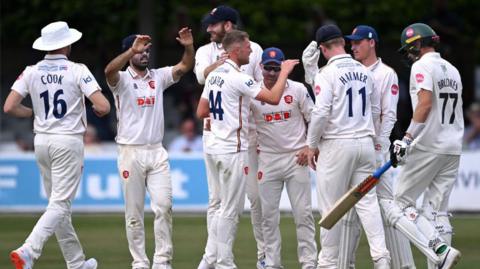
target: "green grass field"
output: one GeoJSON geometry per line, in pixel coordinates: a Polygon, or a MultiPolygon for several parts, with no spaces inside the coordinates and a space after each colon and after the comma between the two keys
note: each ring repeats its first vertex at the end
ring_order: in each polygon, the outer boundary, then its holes
{"type": "MultiPolygon", "coordinates": [[[[95,257],[99,262],[99,269],[130,269],[131,258],[128,251],[125,233],[123,215],[119,214],[105,215],[93,215],[74,214],[73,219],[74,225],[85,250],[87,257],[95,257]]],[[[174,254],[173,267],[177,269],[192,269],[196,268],[203,252],[206,236],[206,225],[204,216],[175,215],[173,227],[174,254]]],[[[472,269],[480,267],[480,235],[478,231],[480,226],[480,218],[476,216],[458,216],[452,221],[455,228],[454,245],[461,250],[463,256],[461,261],[456,268],[472,269]]],[[[8,256],[9,252],[21,245],[40,215],[0,215],[0,269],[13,268],[10,264],[8,256]]],[[[256,257],[256,249],[249,217],[244,215],[241,220],[234,249],[237,267],[255,269],[256,257]]],[[[293,220],[288,214],[281,218],[283,264],[286,269],[299,268],[296,255],[296,240],[293,220]]],[[[55,269],[66,268],[54,236],[45,245],[43,254],[35,265],[35,269],[55,269]]],[[[372,268],[365,239],[363,236],[357,256],[357,269],[372,268]]],[[[150,258],[153,254],[153,222],[151,213],[146,215],[147,250],[150,258]]],[[[418,251],[414,250],[417,269],[426,268],[425,258],[418,251]]]]}

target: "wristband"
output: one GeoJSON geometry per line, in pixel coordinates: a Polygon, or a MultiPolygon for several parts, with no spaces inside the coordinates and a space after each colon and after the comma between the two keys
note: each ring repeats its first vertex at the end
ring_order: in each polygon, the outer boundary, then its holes
{"type": "Polygon", "coordinates": [[[410,136],[414,139],[420,134],[425,127],[425,123],[418,123],[416,122],[412,119],[410,124],[406,132],[406,133],[410,134],[410,136]]]}

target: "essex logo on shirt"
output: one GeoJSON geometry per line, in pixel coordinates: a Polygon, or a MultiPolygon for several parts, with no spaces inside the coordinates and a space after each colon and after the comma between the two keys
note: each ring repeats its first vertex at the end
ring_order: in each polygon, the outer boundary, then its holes
{"type": "Polygon", "coordinates": [[[150,88],[153,90],[155,89],[155,81],[152,80],[148,82],[150,88]]]}
{"type": "Polygon", "coordinates": [[[141,107],[152,107],[155,103],[155,96],[144,96],[142,97],[137,97],[137,105],[141,107]]]}
{"type": "Polygon", "coordinates": [[[423,82],[424,80],[424,75],[420,73],[417,73],[415,76],[416,82],[419,83],[423,82]]]}
{"type": "Polygon", "coordinates": [[[126,179],[129,177],[129,171],[125,170],[122,172],[122,175],[125,180],[126,179]]]}
{"type": "Polygon", "coordinates": [[[391,92],[393,95],[397,95],[399,90],[399,89],[398,85],[394,84],[392,84],[391,88],[391,92]]]}
{"type": "Polygon", "coordinates": [[[257,174],[257,179],[260,181],[261,180],[263,176],[263,172],[261,171],[260,170],[257,174]]]}
{"type": "Polygon", "coordinates": [[[278,112],[266,113],[263,114],[265,122],[270,123],[284,121],[288,120],[291,116],[291,110],[287,111],[282,111],[278,112]]]}
{"type": "Polygon", "coordinates": [[[284,96],[284,99],[285,103],[290,104],[293,102],[293,97],[291,95],[288,95],[284,96]]]}
{"type": "Polygon", "coordinates": [[[244,171],[245,175],[248,175],[249,171],[249,167],[247,165],[245,168],[244,166],[244,171]]]}
{"type": "Polygon", "coordinates": [[[319,85],[316,85],[315,88],[315,94],[316,96],[320,93],[321,89],[319,85]]]}

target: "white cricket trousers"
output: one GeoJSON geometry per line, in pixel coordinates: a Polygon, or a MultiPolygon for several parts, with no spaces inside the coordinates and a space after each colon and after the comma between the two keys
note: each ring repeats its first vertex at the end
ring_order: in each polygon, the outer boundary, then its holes
{"type": "Polygon", "coordinates": [[[209,240],[207,241],[206,256],[215,256],[215,269],[233,269],[237,268],[234,262],[233,247],[240,215],[243,210],[245,198],[245,192],[248,170],[248,151],[240,151],[242,152],[227,154],[205,154],[206,161],[212,169],[211,174],[214,178],[218,179],[218,183],[220,196],[220,207],[212,221],[211,233],[213,233],[213,237],[209,235],[209,240]]]}
{"type": "Polygon", "coordinates": [[[34,140],[36,160],[41,173],[46,194],[49,200],[46,210],[42,215],[26,240],[25,245],[31,249],[33,256],[35,260],[39,258],[43,247],[51,235],[55,234],[66,263],[68,269],[78,269],[83,265],[85,258],[81,244],[72,225],[71,216],[71,203],[76,193],[82,175],[84,152],[83,139],[83,135],[65,135],[43,134],[36,134],[34,140]]]}
{"type": "Polygon", "coordinates": [[[173,253],[172,238],[172,186],[167,152],[160,143],[156,145],[119,145],[118,168],[123,188],[125,203],[125,209],[126,231],[130,252],[133,259],[132,268],[150,268],[150,263],[145,251],[144,208],[144,204],[146,191],[148,191],[151,201],[150,205],[154,215],[154,225],[155,251],[153,259],[153,264],[171,263],[173,253]]]}
{"type": "Polygon", "coordinates": [[[265,258],[265,244],[262,229],[262,209],[261,200],[259,196],[259,188],[257,180],[258,162],[258,153],[256,147],[249,147],[248,152],[249,169],[247,177],[246,189],[247,197],[250,203],[250,208],[251,222],[253,230],[254,237],[256,241],[257,245],[257,259],[259,260],[265,258]]]}
{"type": "Polygon", "coordinates": [[[265,242],[266,258],[266,268],[270,269],[277,268],[283,268],[281,262],[281,236],[279,227],[280,219],[280,214],[279,205],[283,188],[285,185],[292,208],[296,228],[297,244],[297,251],[298,259],[302,269],[315,269],[317,250],[315,239],[315,228],[314,219],[312,214],[311,193],[311,184],[308,166],[301,166],[296,163],[296,151],[287,153],[270,153],[260,152],[259,157],[259,167],[258,171],[259,191],[263,211],[263,233],[265,242]]]}
{"type": "MultiPolygon", "coordinates": [[[[320,214],[325,214],[331,209],[337,200],[341,197],[352,187],[360,183],[374,171],[375,161],[375,155],[373,141],[371,137],[365,137],[354,139],[332,139],[322,140],[319,145],[319,155],[316,168],[317,178],[317,192],[320,214]]],[[[383,258],[391,259],[389,253],[386,247],[385,240],[384,230],[375,188],[374,188],[359,201],[354,207],[357,212],[367,237],[370,248],[370,253],[374,261],[383,258]]],[[[341,225],[337,223],[329,230],[322,228],[320,230],[320,235],[321,251],[319,252],[317,268],[337,268],[338,257],[340,252],[339,247],[341,236],[341,225]]]]}

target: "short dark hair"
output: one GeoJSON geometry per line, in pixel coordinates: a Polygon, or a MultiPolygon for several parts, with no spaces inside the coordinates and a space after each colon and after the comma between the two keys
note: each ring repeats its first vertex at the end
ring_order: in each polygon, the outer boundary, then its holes
{"type": "Polygon", "coordinates": [[[322,42],[321,45],[326,47],[328,49],[332,48],[334,46],[340,46],[344,47],[345,45],[345,41],[343,37],[338,37],[329,40],[325,42],[322,42]]]}
{"type": "Polygon", "coordinates": [[[227,51],[232,47],[232,45],[240,43],[244,41],[249,38],[249,36],[246,32],[238,30],[233,30],[227,33],[226,33],[222,41],[222,45],[226,52],[227,51]]]}

